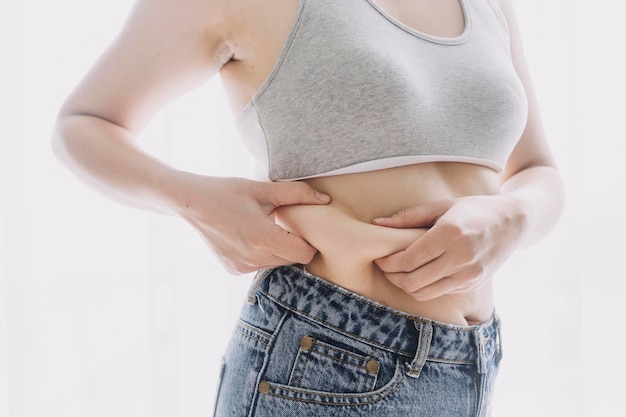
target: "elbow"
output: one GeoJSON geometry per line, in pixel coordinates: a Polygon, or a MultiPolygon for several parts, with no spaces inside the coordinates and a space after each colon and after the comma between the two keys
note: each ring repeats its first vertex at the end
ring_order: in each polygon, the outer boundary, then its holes
{"type": "Polygon", "coordinates": [[[64,128],[66,124],[66,120],[67,116],[60,113],[58,114],[52,133],[50,144],[50,148],[53,155],[63,164],[67,164],[68,152],[68,148],[70,145],[67,135],[68,132],[64,128]]]}
{"type": "Polygon", "coordinates": [[[59,112],[52,133],[50,144],[50,148],[52,153],[56,158],[60,162],[65,166],[70,167],[77,154],[78,141],[76,137],[77,135],[73,126],[72,119],[77,117],[75,115],[59,112]]]}
{"type": "Polygon", "coordinates": [[[98,142],[103,135],[109,137],[114,124],[98,115],[69,108],[66,103],[59,111],[52,133],[50,146],[53,154],[60,162],[69,168],[73,169],[86,164],[96,156],[102,149],[98,142]]]}
{"type": "Polygon", "coordinates": [[[93,123],[89,115],[68,111],[63,108],[59,112],[51,135],[50,148],[57,160],[71,170],[76,171],[78,167],[84,165],[92,152],[90,149],[93,145],[91,140],[97,127],[93,123]]]}

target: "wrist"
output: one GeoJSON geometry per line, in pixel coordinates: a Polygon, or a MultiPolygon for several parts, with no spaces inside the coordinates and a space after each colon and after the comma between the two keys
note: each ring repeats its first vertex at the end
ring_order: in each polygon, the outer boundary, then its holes
{"type": "Polygon", "coordinates": [[[224,204],[229,203],[239,205],[242,193],[241,188],[237,186],[237,179],[207,176],[185,171],[173,169],[166,173],[159,182],[159,197],[163,206],[169,214],[179,217],[194,225],[199,222],[208,227],[213,227],[224,215],[224,204]]]}
{"type": "Polygon", "coordinates": [[[499,197],[502,203],[501,216],[503,222],[516,238],[517,246],[525,246],[525,243],[528,237],[530,226],[532,222],[531,210],[529,210],[524,197],[515,192],[505,192],[507,193],[500,194],[499,197]]]}
{"type": "Polygon", "coordinates": [[[155,184],[154,188],[159,205],[165,213],[172,215],[185,218],[189,217],[189,210],[192,206],[191,198],[194,193],[191,189],[191,184],[197,182],[199,175],[185,171],[169,168],[158,172],[155,176],[155,184]]]}

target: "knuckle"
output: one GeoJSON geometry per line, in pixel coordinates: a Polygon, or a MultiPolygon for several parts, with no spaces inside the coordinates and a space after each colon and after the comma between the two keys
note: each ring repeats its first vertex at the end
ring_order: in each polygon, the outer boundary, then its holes
{"type": "Polygon", "coordinates": [[[457,241],[463,240],[467,237],[466,232],[462,227],[457,224],[450,223],[446,223],[446,231],[449,236],[457,241]]]}
{"type": "Polygon", "coordinates": [[[486,270],[485,266],[481,263],[480,262],[476,262],[472,265],[471,272],[471,279],[474,279],[481,276],[485,274],[486,270]]]}
{"type": "Polygon", "coordinates": [[[393,282],[402,290],[407,293],[413,293],[421,288],[417,280],[416,280],[409,276],[405,274],[393,274],[393,282]]]}
{"type": "Polygon", "coordinates": [[[419,290],[419,286],[411,280],[409,278],[405,278],[401,280],[400,279],[399,285],[402,290],[408,293],[413,293],[418,290],[419,290]]]}
{"type": "Polygon", "coordinates": [[[450,288],[449,292],[463,293],[474,288],[479,280],[478,276],[474,275],[474,271],[473,270],[458,274],[450,277],[450,288]]]}
{"type": "Polygon", "coordinates": [[[403,209],[397,212],[392,215],[392,218],[396,219],[400,221],[406,221],[410,218],[411,210],[407,208],[408,209],[403,209]]]}
{"type": "Polygon", "coordinates": [[[399,265],[402,271],[406,272],[410,272],[415,270],[417,267],[415,260],[410,256],[405,256],[400,260],[399,265]]]}
{"type": "Polygon", "coordinates": [[[469,229],[458,224],[452,223],[446,223],[442,225],[442,230],[446,236],[458,245],[469,246],[473,245],[473,233],[469,229]]]}
{"type": "Polygon", "coordinates": [[[463,250],[459,255],[459,260],[462,265],[470,265],[473,269],[476,263],[477,263],[477,259],[476,256],[473,251],[469,250],[463,250]]]}
{"type": "Polygon", "coordinates": [[[419,291],[412,294],[413,298],[417,301],[422,302],[429,300],[430,298],[426,293],[425,291],[419,291]]]}
{"type": "Polygon", "coordinates": [[[404,285],[404,274],[398,273],[385,273],[385,276],[387,280],[397,287],[403,290],[405,290],[404,285]]]}
{"type": "Polygon", "coordinates": [[[417,301],[424,302],[422,301],[427,301],[432,298],[431,291],[427,288],[421,288],[423,289],[418,289],[418,290],[411,293],[411,296],[417,301]]]}

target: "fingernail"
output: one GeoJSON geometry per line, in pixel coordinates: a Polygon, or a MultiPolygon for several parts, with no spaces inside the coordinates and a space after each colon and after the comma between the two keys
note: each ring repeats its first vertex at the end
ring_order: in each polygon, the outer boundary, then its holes
{"type": "Polygon", "coordinates": [[[331,198],[326,194],[321,193],[317,191],[315,191],[316,198],[320,201],[326,203],[330,202],[331,198]]]}
{"type": "Polygon", "coordinates": [[[390,219],[388,218],[376,218],[371,222],[376,223],[384,223],[390,219]]]}

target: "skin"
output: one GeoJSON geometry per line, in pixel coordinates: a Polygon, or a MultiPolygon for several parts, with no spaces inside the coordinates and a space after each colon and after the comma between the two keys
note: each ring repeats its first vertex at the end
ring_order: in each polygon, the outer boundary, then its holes
{"type": "MultiPolygon", "coordinates": [[[[238,115],[266,78],[279,55],[297,11],[298,0],[138,0],[121,32],[67,99],[59,113],[53,141],[54,153],[79,177],[104,194],[123,203],[182,217],[196,230],[230,272],[241,273],[292,263],[306,264],[307,270],[345,287],[396,308],[433,319],[462,325],[483,322],[492,313],[492,275],[516,248],[535,242],[555,224],[563,203],[563,187],[545,138],[510,1],[499,1],[511,31],[511,46],[514,63],[527,91],[529,102],[529,122],[502,175],[478,165],[454,163],[429,163],[358,174],[319,178],[293,183],[266,183],[234,178],[207,177],[174,169],[144,153],[135,140],[147,123],[165,104],[220,73],[234,115],[238,115]]],[[[380,0],[378,5],[410,27],[439,36],[454,37],[463,32],[463,17],[457,0],[380,0]]]]}

